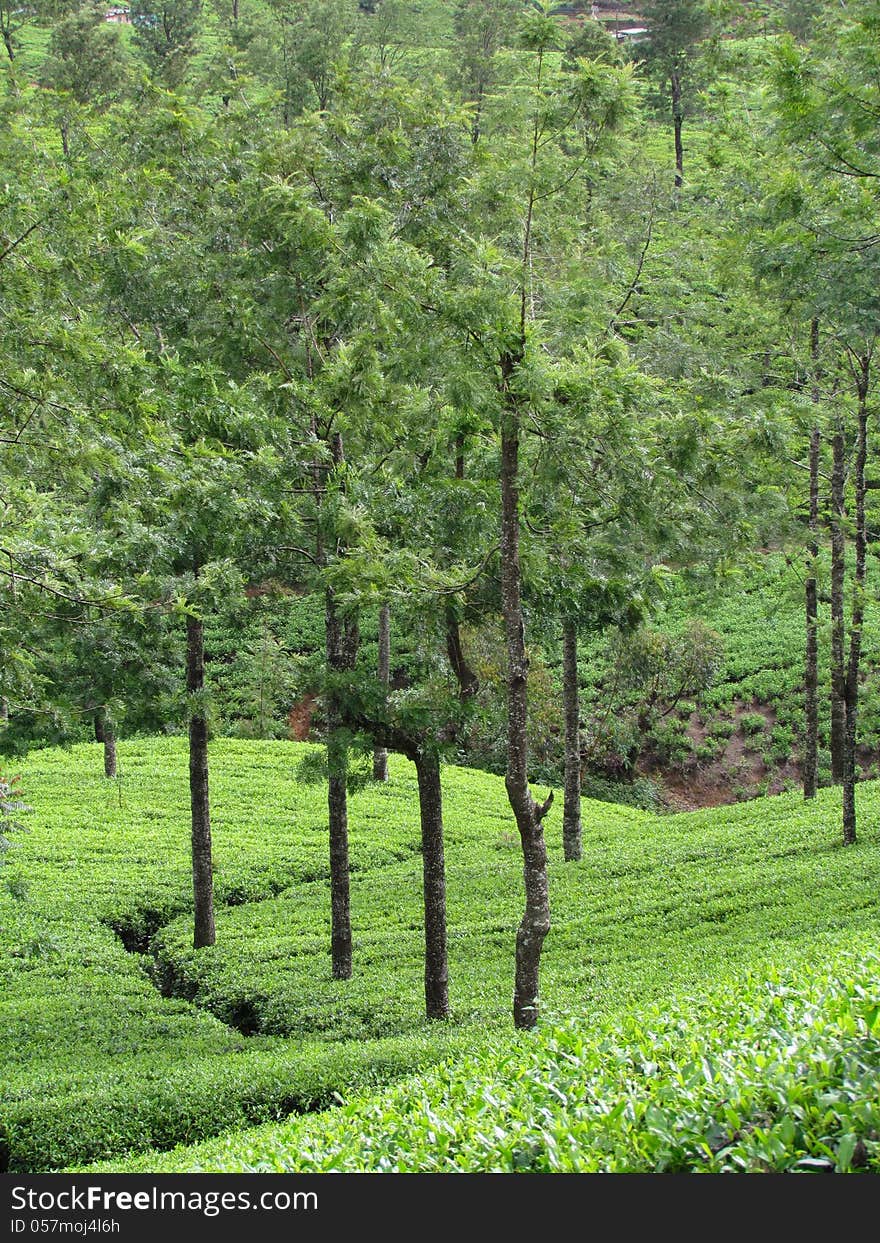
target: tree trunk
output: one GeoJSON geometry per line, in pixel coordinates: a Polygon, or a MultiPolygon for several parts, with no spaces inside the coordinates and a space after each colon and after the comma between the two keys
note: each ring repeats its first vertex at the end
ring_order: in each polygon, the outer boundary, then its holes
{"type": "MultiPolygon", "coordinates": [[[[327,704],[328,809],[331,900],[331,952],[332,974],[335,979],[349,979],[352,973],[352,940],[350,916],[350,897],[347,798],[348,745],[340,731],[341,717],[336,693],[330,692],[327,704]]],[[[332,590],[326,592],[326,628],[327,662],[331,673],[343,667],[343,644],[342,627],[332,590]]]]}
{"type": "Polygon", "coordinates": [[[5,696],[0,696],[0,720],[4,725],[9,723],[9,708],[8,701],[5,696]]]}
{"type": "Polygon", "coordinates": [[[2,37],[10,63],[14,63],[15,57],[15,51],[11,33],[8,29],[4,28],[2,32],[2,37]]]}
{"type": "MultiPolygon", "coordinates": [[[[390,673],[390,610],[388,604],[383,604],[380,609],[378,627],[378,678],[387,691],[390,673]]],[[[384,747],[376,746],[374,750],[373,761],[373,775],[375,780],[387,783],[388,777],[387,765],[388,753],[384,747]]]]}
{"type": "Polygon", "coordinates": [[[858,378],[858,434],[855,473],[856,526],[855,533],[855,568],[849,654],[845,686],[846,721],[843,778],[843,839],[845,844],[853,844],[856,840],[856,808],[855,804],[857,723],[861,644],[864,610],[867,540],[865,506],[865,473],[867,457],[867,397],[869,373],[869,361],[867,357],[861,360],[861,368],[858,378]]]}
{"type": "Polygon", "coordinates": [[[95,740],[103,745],[104,753],[104,772],[106,778],[115,778],[117,774],[116,742],[114,728],[107,714],[106,707],[101,707],[94,717],[93,721],[95,740]]]}
{"type": "Polygon", "coordinates": [[[211,828],[210,824],[207,734],[207,722],[202,697],[204,689],[204,627],[200,618],[187,616],[187,691],[191,698],[189,720],[189,771],[191,806],[192,869],[195,913],[194,948],[213,945],[215,941],[211,828]]]}
{"type": "Polygon", "coordinates": [[[449,662],[458,683],[460,700],[466,701],[472,698],[479,690],[479,680],[467,661],[461,641],[459,626],[453,608],[449,606],[446,612],[446,645],[449,662]]]}
{"type": "Polygon", "coordinates": [[[106,778],[115,778],[117,774],[117,761],[115,732],[112,722],[105,719],[103,732],[104,762],[104,772],[106,778]]]}
{"type": "Polygon", "coordinates": [[[833,784],[840,784],[843,779],[845,744],[845,721],[846,717],[844,651],[845,636],[844,611],[845,534],[844,529],[845,446],[843,430],[838,427],[832,439],[833,466],[832,471],[831,561],[831,752],[833,784]]]}
{"type": "Polygon", "coordinates": [[[476,97],[474,101],[474,111],[471,129],[471,141],[473,146],[478,145],[481,135],[482,116],[483,106],[483,88],[481,84],[477,90],[476,97]]]}
{"type": "MultiPolygon", "coordinates": [[[[527,660],[521,596],[521,574],[519,552],[519,502],[518,479],[519,433],[517,413],[509,407],[503,418],[501,442],[501,582],[508,665],[507,688],[508,731],[506,787],[521,839],[524,869],[525,909],[517,934],[513,1015],[516,1028],[531,1028],[537,1023],[539,999],[539,965],[544,941],[551,925],[545,847],[542,822],[552,802],[552,793],[543,805],[536,804],[529,789],[527,770],[527,660]]],[[[502,371],[506,389],[515,363],[506,358],[502,371]]]]}
{"type": "MultiPolygon", "coordinates": [[[[815,425],[811,431],[809,461],[809,539],[807,553],[807,573],[805,581],[805,611],[806,633],[805,662],[805,733],[802,769],[804,799],[812,799],[816,796],[818,761],[818,631],[817,627],[818,609],[817,580],[819,496],[820,432],[815,425]]],[[[819,345],[819,321],[815,317],[811,322],[811,357],[813,368],[812,402],[818,406],[820,396],[818,367],[819,345]]]]}
{"type": "MultiPolygon", "coordinates": [[[[331,961],[333,978],[348,979],[352,973],[352,940],[350,916],[350,895],[347,797],[348,743],[341,731],[344,721],[338,694],[332,690],[327,698],[328,809],[331,898],[331,961]]],[[[325,620],[327,665],[331,674],[351,668],[355,662],[359,638],[356,622],[349,618],[344,621],[339,616],[332,588],[328,587],[325,594],[325,620]]],[[[345,462],[341,433],[333,434],[330,447],[334,463],[338,468],[345,462]]],[[[337,554],[341,551],[337,540],[337,554]]]]}
{"type": "Polygon", "coordinates": [[[446,914],[445,865],[439,756],[435,752],[419,749],[415,759],[418,779],[423,865],[425,941],[425,988],[426,1014],[429,1019],[441,1019],[449,1016],[446,914]]]}
{"type": "Polygon", "coordinates": [[[674,183],[676,189],[682,188],[683,182],[683,158],[682,127],[683,119],[681,82],[678,72],[673,70],[671,76],[672,110],[674,132],[675,164],[676,169],[674,183]]]}
{"type": "Polygon", "coordinates": [[[563,839],[565,861],[579,861],[582,855],[580,746],[578,678],[577,657],[577,628],[573,621],[565,620],[563,624],[563,696],[565,732],[563,839]]]}
{"type": "Polygon", "coordinates": [[[810,539],[808,547],[808,573],[805,582],[806,647],[805,658],[805,737],[803,767],[803,790],[805,799],[815,798],[817,785],[818,751],[818,650],[817,627],[818,605],[816,570],[818,554],[818,545],[816,535],[818,524],[818,490],[820,437],[819,428],[812,428],[810,445],[810,488],[809,517],[810,539]]]}

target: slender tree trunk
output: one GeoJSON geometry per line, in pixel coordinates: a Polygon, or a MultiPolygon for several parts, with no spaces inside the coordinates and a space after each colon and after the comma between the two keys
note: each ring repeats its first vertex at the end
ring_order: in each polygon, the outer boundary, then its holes
{"type": "MultiPolygon", "coordinates": [[[[378,623],[378,667],[377,671],[379,680],[387,690],[389,684],[390,670],[390,610],[387,603],[380,607],[378,623]]],[[[374,748],[373,763],[373,774],[375,781],[388,782],[388,753],[386,748],[378,746],[374,748]]]]}
{"type": "Polygon", "coordinates": [[[482,115],[483,107],[483,97],[484,91],[481,84],[477,90],[476,97],[474,101],[474,111],[471,129],[471,141],[473,146],[477,145],[481,136],[482,115]]]}
{"type": "Polygon", "coordinates": [[[115,778],[117,774],[117,760],[115,731],[112,722],[105,720],[103,741],[104,755],[104,772],[106,778],[115,778]]]}
{"type": "Polygon", "coordinates": [[[107,714],[106,708],[102,707],[95,715],[93,720],[95,740],[103,745],[104,755],[104,772],[106,778],[116,778],[117,772],[116,739],[113,725],[107,714]]]}
{"type": "Polygon", "coordinates": [[[674,132],[675,164],[676,169],[674,183],[676,189],[680,189],[683,184],[683,154],[682,131],[683,118],[681,80],[677,71],[673,71],[671,75],[672,110],[674,132]]]}
{"type": "Polygon", "coordinates": [[[818,428],[812,428],[810,445],[810,504],[809,515],[810,541],[808,547],[808,573],[805,584],[806,645],[805,660],[805,737],[803,767],[803,790],[806,800],[816,796],[818,760],[818,634],[817,630],[818,602],[816,571],[818,552],[816,534],[818,526],[818,490],[820,435],[818,428]]]}
{"type": "Polygon", "coordinates": [[[465,701],[473,697],[479,688],[479,680],[468,664],[461,641],[459,626],[451,606],[446,612],[446,637],[447,655],[459,686],[460,698],[465,701]]]}
{"type": "Polygon", "coordinates": [[[845,746],[845,723],[846,719],[844,649],[845,639],[844,606],[845,542],[844,525],[845,447],[843,430],[839,426],[833,435],[832,448],[831,579],[831,743],[832,778],[833,784],[841,784],[843,777],[845,746]]]}
{"type": "MultiPolygon", "coordinates": [[[[342,710],[337,694],[331,690],[327,704],[328,801],[331,898],[331,961],[333,978],[348,979],[352,973],[352,939],[350,913],[349,853],[347,807],[348,744],[341,730],[344,723],[342,710]]],[[[339,615],[333,590],[328,587],[325,598],[325,618],[327,663],[331,674],[352,668],[356,656],[358,641],[357,624],[350,619],[343,621],[339,615]]],[[[344,461],[342,435],[336,432],[331,441],[333,460],[338,468],[344,461]]]]}
{"type": "Polygon", "coordinates": [[[209,804],[209,783],[206,714],[201,698],[204,690],[204,629],[202,620],[190,615],[187,619],[187,690],[191,698],[189,722],[189,770],[191,805],[192,849],[192,867],[195,913],[194,948],[213,945],[215,941],[212,850],[209,804]]]}
{"type": "MultiPolygon", "coordinates": [[[[811,430],[809,461],[809,539],[807,553],[807,573],[805,581],[805,611],[806,633],[805,662],[805,736],[802,769],[804,798],[809,799],[815,798],[817,787],[818,753],[818,604],[817,581],[819,497],[820,433],[817,425],[811,430]]],[[[818,405],[819,395],[818,357],[819,353],[819,321],[815,317],[811,323],[811,356],[813,368],[812,400],[814,405],[818,405]]]]}
{"type": "MultiPolygon", "coordinates": [[[[348,745],[340,731],[341,717],[336,694],[330,692],[327,707],[328,800],[331,901],[331,957],[333,978],[348,979],[352,973],[352,939],[351,935],[347,794],[348,745]]],[[[326,634],[328,667],[332,673],[343,667],[343,649],[342,626],[336,607],[332,590],[328,589],[326,595],[326,634]]]]}
{"type": "MultiPolygon", "coordinates": [[[[513,1015],[516,1028],[531,1028],[537,1023],[539,1000],[539,969],[543,944],[550,927],[550,914],[545,845],[542,822],[552,801],[552,795],[539,807],[529,789],[527,767],[527,660],[521,596],[521,575],[519,549],[519,496],[518,481],[519,431],[516,411],[508,408],[503,419],[501,443],[501,561],[502,595],[508,665],[507,692],[508,724],[508,753],[505,785],[520,835],[524,864],[525,909],[517,934],[513,1015]]],[[[509,379],[515,363],[507,358],[503,371],[505,384],[509,379]]]]}
{"type": "Polygon", "coordinates": [[[9,708],[8,701],[5,696],[0,696],[0,720],[4,725],[9,723],[9,708]]]}
{"type": "Polygon", "coordinates": [[[843,837],[845,845],[856,842],[856,807],[855,802],[857,725],[861,644],[864,613],[867,537],[865,507],[865,475],[867,456],[867,398],[869,371],[869,361],[867,357],[861,360],[861,368],[858,378],[858,436],[855,469],[856,528],[855,533],[855,569],[849,655],[845,687],[846,720],[843,781],[843,837]]]}
{"type": "Polygon", "coordinates": [[[565,732],[563,839],[565,861],[578,861],[582,855],[580,745],[577,652],[577,628],[573,621],[566,619],[563,623],[563,696],[565,732]]]}
{"type": "Polygon", "coordinates": [[[449,1015],[444,842],[439,758],[435,752],[419,749],[415,760],[418,780],[423,864],[425,939],[425,986],[426,1014],[429,1019],[445,1019],[449,1015]]]}
{"type": "Polygon", "coordinates": [[[10,63],[14,63],[15,57],[15,51],[11,33],[8,29],[4,28],[2,32],[2,37],[10,63]]]}

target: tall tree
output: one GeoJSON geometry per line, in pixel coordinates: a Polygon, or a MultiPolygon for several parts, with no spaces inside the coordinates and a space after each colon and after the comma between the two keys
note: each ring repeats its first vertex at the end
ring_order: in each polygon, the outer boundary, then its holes
{"type": "Polygon", "coordinates": [[[871,385],[871,365],[877,337],[867,341],[861,350],[850,348],[849,355],[857,402],[857,440],[854,469],[855,513],[855,561],[849,649],[844,686],[845,728],[843,775],[843,836],[845,845],[856,841],[856,815],[855,792],[857,758],[856,753],[859,688],[860,681],[862,637],[865,609],[867,535],[866,514],[866,466],[868,458],[868,397],[871,385]]]}
{"type": "Polygon", "coordinates": [[[552,793],[541,803],[533,797],[529,783],[528,728],[528,668],[521,546],[524,437],[528,438],[542,393],[553,386],[553,351],[544,310],[540,323],[536,303],[546,306],[550,292],[536,277],[536,255],[541,254],[539,272],[553,266],[540,247],[550,235],[558,248],[562,238],[545,217],[553,208],[554,225],[560,220],[561,196],[578,182],[601,141],[626,110],[627,74],[606,66],[585,64],[572,75],[557,69],[553,61],[562,36],[556,23],[544,11],[530,14],[522,25],[521,46],[527,53],[525,75],[520,87],[520,128],[498,144],[503,148],[505,204],[514,213],[503,221],[505,257],[489,261],[501,269],[480,292],[498,299],[491,328],[471,326],[472,337],[491,366],[499,440],[501,609],[504,621],[507,668],[507,759],[505,785],[521,840],[526,907],[517,932],[513,1013],[515,1026],[527,1029],[537,1023],[540,960],[550,921],[546,846],[542,824],[553,802],[552,793]],[[578,133],[588,141],[574,153],[567,142],[578,133]]]}
{"type": "Polygon", "coordinates": [[[564,856],[567,862],[580,860],[582,851],[581,805],[580,710],[578,690],[578,651],[576,622],[568,617],[563,622],[562,638],[563,646],[563,696],[565,731],[563,833],[564,856]]]}
{"type": "Polygon", "coordinates": [[[820,313],[850,361],[856,400],[855,456],[852,468],[855,514],[855,566],[849,656],[844,655],[844,632],[846,439],[845,408],[838,409],[832,444],[832,762],[833,780],[844,784],[843,841],[855,839],[855,747],[866,566],[865,473],[868,449],[867,405],[873,344],[877,336],[877,241],[880,236],[880,137],[880,87],[877,75],[876,36],[880,14],[876,0],[856,0],[832,20],[817,23],[810,45],[801,48],[788,38],[777,46],[774,79],[779,130],[810,190],[792,195],[812,235],[822,271],[815,293],[820,313]]]}
{"type": "Polygon", "coordinates": [[[453,17],[454,31],[456,35],[454,77],[463,97],[471,108],[471,139],[474,144],[478,143],[485,127],[485,113],[490,94],[497,82],[499,70],[498,63],[500,49],[515,30],[517,19],[522,15],[525,5],[521,0],[458,0],[453,17]]]}
{"type": "Polygon", "coordinates": [[[143,57],[150,71],[168,85],[175,86],[181,83],[195,49],[195,41],[198,33],[202,9],[202,0],[133,0],[130,9],[134,46],[143,57]]]}
{"type": "Polygon", "coordinates": [[[701,44],[713,30],[709,6],[702,0],[643,0],[639,9],[649,32],[647,41],[639,47],[640,55],[643,50],[650,69],[658,80],[664,96],[668,97],[673,128],[675,167],[674,183],[676,188],[683,186],[684,168],[683,126],[686,113],[686,100],[695,58],[701,44]]]}

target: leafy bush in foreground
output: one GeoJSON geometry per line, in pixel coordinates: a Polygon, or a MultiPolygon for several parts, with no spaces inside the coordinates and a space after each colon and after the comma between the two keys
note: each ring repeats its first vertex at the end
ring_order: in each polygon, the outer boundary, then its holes
{"type": "Polygon", "coordinates": [[[316,1118],[303,1119],[158,1158],[146,1156],[125,1165],[125,1170],[518,1172],[723,1172],[880,1170],[880,957],[841,956],[824,972],[802,968],[795,979],[775,972],[753,973],[710,992],[706,1000],[675,1002],[601,1024],[596,1032],[580,1015],[543,1028],[534,1039],[449,1063],[382,1094],[316,1118]]]}
{"type": "MultiPolygon", "coordinates": [[[[10,1169],[46,1170],[192,1142],[338,1101],[408,1075],[510,1030],[513,942],[520,911],[521,857],[501,778],[449,767],[442,776],[447,837],[451,1021],[432,1025],[424,1020],[422,907],[417,788],[411,764],[391,756],[389,782],[358,789],[349,800],[356,978],[334,982],[330,971],[326,788],[299,780],[300,764],[316,750],[297,743],[218,740],[211,745],[218,941],[209,951],[192,951],[186,740],[167,738],[121,742],[119,780],[105,781],[99,744],[33,754],[21,767],[33,813],[0,883],[0,1137],[10,1169]]],[[[541,984],[545,1011],[586,1016],[592,1032],[611,1016],[684,994],[708,994],[739,968],[769,962],[792,973],[803,957],[825,958],[836,948],[880,942],[880,842],[867,829],[855,848],[839,845],[839,791],[822,791],[811,806],[795,795],[672,817],[584,800],[584,861],[564,864],[556,809],[547,824],[553,918],[541,984]]],[[[880,789],[868,782],[858,788],[865,826],[880,817],[880,789]]]]}

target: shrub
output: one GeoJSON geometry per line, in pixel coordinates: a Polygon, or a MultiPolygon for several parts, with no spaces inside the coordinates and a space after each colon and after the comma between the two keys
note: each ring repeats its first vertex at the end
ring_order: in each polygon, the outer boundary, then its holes
{"type": "Polygon", "coordinates": [[[312,1119],[301,1119],[175,1153],[166,1161],[151,1155],[125,1165],[126,1170],[454,1172],[833,1172],[880,1171],[880,1102],[875,1089],[880,1070],[880,1000],[877,955],[841,955],[826,969],[801,967],[795,976],[769,968],[739,975],[712,987],[702,1000],[676,999],[598,1024],[576,1015],[543,1026],[526,1044],[495,1043],[479,1055],[460,1058],[379,1095],[312,1119]]]}

